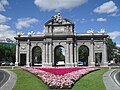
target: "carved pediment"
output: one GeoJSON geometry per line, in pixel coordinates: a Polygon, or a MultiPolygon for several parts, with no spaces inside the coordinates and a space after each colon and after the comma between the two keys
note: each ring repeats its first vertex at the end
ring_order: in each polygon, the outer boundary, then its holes
{"type": "Polygon", "coordinates": [[[57,15],[52,16],[52,19],[46,22],[45,25],[45,26],[52,25],[64,25],[69,24],[70,25],[74,25],[71,21],[65,18],[61,18],[63,17],[58,13],[57,15]]]}

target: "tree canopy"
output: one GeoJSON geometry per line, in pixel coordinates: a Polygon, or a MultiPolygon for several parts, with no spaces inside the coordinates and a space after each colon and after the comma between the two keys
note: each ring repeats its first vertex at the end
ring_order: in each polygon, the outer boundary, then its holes
{"type": "Polygon", "coordinates": [[[15,54],[16,50],[14,49],[16,49],[15,45],[10,46],[6,45],[0,45],[0,61],[4,61],[15,62],[15,54]]]}
{"type": "Polygon", "coordinates": [[[55,55],[54,60],[55,58],[55,64],[59,61],[64,61],[65,60],[65,56],[63,54],[63,50],[61,50],[65,48],[62,47],[57,47],[55,50],[55,55]]]}

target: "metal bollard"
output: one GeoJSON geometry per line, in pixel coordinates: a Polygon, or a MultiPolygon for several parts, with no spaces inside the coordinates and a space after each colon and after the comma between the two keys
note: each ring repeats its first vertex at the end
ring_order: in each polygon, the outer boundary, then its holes
{"type": "Polygon", "coordinates": [[[109,65],[109,70],[111,70],[111,67],[109,65]]]}
{"type": "Polygon", "coordinates": [[[12,71],[14,68],[14,66],[12,66],[12,71]]]}

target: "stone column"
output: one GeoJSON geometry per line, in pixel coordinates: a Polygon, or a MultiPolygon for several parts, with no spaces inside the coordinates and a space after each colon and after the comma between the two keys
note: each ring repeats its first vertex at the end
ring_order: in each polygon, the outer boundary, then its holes
{"type": "Polygon", "coordinates": [[[30,45],[30,66],[32,66],[32,50],[30,45]]]}
{"type": "Polygon", "coordinates": [[[43,43],[42,54],[42,66],[44,67],[46,63],[46,45],[47,44],[43,43]]]}
{"type": "Polygon", "coordinates": [[[46,58],[46,66],[48,63],[49,55],[48,51],[49,53],[48,42],[46,42],[46,56],[45,54],[46,58]]]}
{"type": "Polygon", "coordinates": [[[74,55],[73,50],[73,43],[71,41],[70,46],[70,65],[73,66],[73,53],[74,55]]]}
{"type": "MultiPolygon", "coordinates": [[[[106,46],[106,42],[105,41],[103,42],[102,62],[103,66],[108,66],[108,62],[107,62],[107,46],[106,46]]],[[[105,40],[105,39],[104,39],[105,40]]]]}
{"type": "Polygon", "coordinates": [[[77,44],[76,51],[76,59],[77,65],[78,67],[78,63],[79,59],[78,61],[79,57],[79,48],[77,44]]]}
{"type": "Polygon", "coordinates": [[[95,66],[94,55],[94,42],[92,38],[90,46],[90,49],[89,52],[90,50],[89,55],[88,65],[91,66],[95,66]]]}
{"type": "Polygon", "coordinates": [[[27,43],[27,56],[26,63],[26,67],[29,67],[30,65],[30,40],[28,40],[27,43]]]}
{"type": "Polygon", "coordinates": [[[74,46],[74,64],[76,68],[77,65],[77,43],[75,43],[74,46]]]}
{"type": "Polygon", "coordinates": [[[50,41],[49,46],[49,66],[52,66],[52,62],[51,64],[52,60],[52,43],[50,41]]]}
{"type": "Polygon", "coordinates": [[[19,45],[20,45],[18,40],[16,40],[16,57],[15,66],[18,66],[19,58],[19,45]]]}
{"type": "Polygon", "coordinates": [[[69,66],[70,61],[68,60],[70,60],[69,49],[69,42],[67,42],[66,45],[66,53],[65,56],[66,54],[65,58],[66,56],[65,61],[66,66],[69,66]]]}

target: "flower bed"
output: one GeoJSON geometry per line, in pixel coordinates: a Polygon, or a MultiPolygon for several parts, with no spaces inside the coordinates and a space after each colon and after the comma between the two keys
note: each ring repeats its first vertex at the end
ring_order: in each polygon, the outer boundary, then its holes
{"type": "Polygon", "coordinates": [[[86,68],[35,68],[35,69],[44,71],[52,73],[52,74],[61,75],[72,72],[73,71],[75,71],[84,69],[86,68]]]}
{"type": "Polygon", "coordinates": [[[41,80],[51,88],[58,89],[58,88],[62,88],[67,89],[72,87],[79,78],[80,80],[80,77],[92,71],[97,70],[99,69],[97,68],[30,68],[22,67],[23,69],[28,71],[39,77],[41,80]]]}

